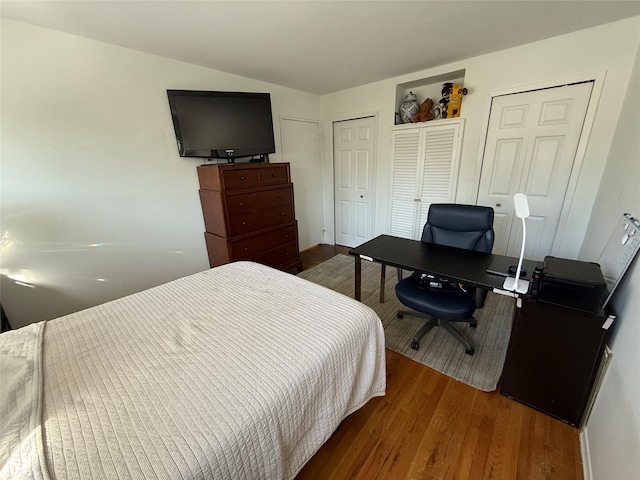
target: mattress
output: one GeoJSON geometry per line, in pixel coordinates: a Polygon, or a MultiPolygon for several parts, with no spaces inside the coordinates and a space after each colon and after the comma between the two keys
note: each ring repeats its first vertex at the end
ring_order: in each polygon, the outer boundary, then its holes
{"type": "Polygon", "coordinates": [[[0,335],[0,479],[89,479],[110,478],[209,479],[293,479],[345,417],[385,391],[384,334],[380,320],[372,310],[357,301],[297,277],[251,262],[237,262],[185,277],[151,289],[51,321],[38,323],[0,335]]]}

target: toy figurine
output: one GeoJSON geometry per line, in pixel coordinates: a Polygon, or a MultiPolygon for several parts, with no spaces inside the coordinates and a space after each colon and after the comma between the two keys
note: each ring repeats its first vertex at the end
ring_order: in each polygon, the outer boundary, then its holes
{"type": "Polygon", "coordinates": [[[453,83],[448,82],[443,84],[442,91],[441,90],[442,97],[439,102],[435,105],[434,110],[434,118],[438,119],[442,119],[447,118],[447,113],[448,109],[447,106],[449,101],[449,97],[452,86],[453,88],[453,83]]]}
{"type": "Polygon", "coordinates": [[[450,88],[449,99],[447,106],[447,118],[452,118],[459,117],[461,109],[462,97],[468,93],[468,89],[461,87],[463,86],[459,84],[455,84],[450,88]]]}

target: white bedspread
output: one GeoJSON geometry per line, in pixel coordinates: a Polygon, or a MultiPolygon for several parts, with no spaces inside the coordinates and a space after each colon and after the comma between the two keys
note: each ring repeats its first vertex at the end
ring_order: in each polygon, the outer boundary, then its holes
{"type": "Polygon", "coordinates": [[[0,412],[0,479],[37,478],[84,479],[116,478],[163,479],[291,479],[329,437],[344,417],[385,391],[384,335],[380,321],[372,310],[356,301],[299,278],[254,263],[238,262],[186,277],[155,288],[55,320],[0,335],[2,405],[0,412]]]}

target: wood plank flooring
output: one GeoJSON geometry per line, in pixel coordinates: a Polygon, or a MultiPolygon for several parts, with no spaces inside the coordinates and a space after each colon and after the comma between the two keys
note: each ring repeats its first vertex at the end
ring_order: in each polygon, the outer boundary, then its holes
{"type": "MultiPolygon", "coordinates": [[[[385,397],[376,398],[344,420],[340,427],[300,472],[296,480],[319,479],[353,480],[454,479],[583,480],[578,429],[507,398],[496,392],[481,392],[394,352],[387,350],[387,391],[385,397]]],[[[301,253],[303,269],[307,269],[339,253],[347,253],[349,248],[321,245],[301,253]]]]}

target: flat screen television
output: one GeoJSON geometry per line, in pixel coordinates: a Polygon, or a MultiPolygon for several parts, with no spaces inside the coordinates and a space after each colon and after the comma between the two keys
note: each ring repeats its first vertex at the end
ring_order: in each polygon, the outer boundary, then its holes
{"type": "Polygon", "coordinates": [[[253,93],[213,91],[167,90],[168,98],[180,157],[223,158],[230,162],[234,162],[236,158],[257,157],[262,161],[271,153],[275,153],[275,147],[270,93],[253,93]]]}

